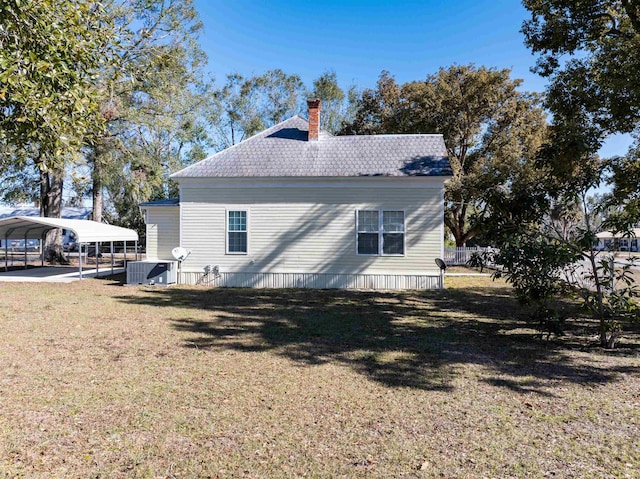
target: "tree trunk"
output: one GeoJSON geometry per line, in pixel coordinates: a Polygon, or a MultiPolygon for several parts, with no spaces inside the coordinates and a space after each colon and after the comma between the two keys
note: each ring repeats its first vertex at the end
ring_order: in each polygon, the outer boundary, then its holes
{"type": "Polygon", "coordinates": [[[473,231],[465,231],[466,223],[464,219],[455,215],[452,210],[451,217],[445,216],[445,224],[453,236],[456,243],[456,247],[466,247],[466,241],[472,238],[476,235],[473,231]]]}
{"type": "Polygon", "coordinates": [[[98,222],[102,222],[103,210],[103,194],[102,167],[99,159],[95,159],[92,175],[92,220],[98,222]]]}
{"type": "MultiPolygon", "coordinates": [[[[62,209],[62,201],[64,170],[59,168],[52,168],[44,170],[40,169],[40,186],[41,212],[44,217],[60,218],[62,209]]],[[[62,232],[59,228],[48,232],[45,240],[44,249],[44,254],[46,261],[55,264],[68,264],[63,254],[62,245],[62,232]]]]}
{"type": "Polygon", "coordinates": [[[456,247],[465,247],[467,241],[477,235],[471,228],[466,231],[467,227],[467,203],[461,202],[454,207],[450,209],[445,208],[445,216],[444,221],[446,226],[454,237],[456,243],[456,247]]]}

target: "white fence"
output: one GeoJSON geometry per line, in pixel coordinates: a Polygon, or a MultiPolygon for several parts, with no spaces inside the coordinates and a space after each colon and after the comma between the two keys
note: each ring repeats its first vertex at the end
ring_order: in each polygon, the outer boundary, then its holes
{"type": "Polygon", "coordinates": [[[444,253],[444,260],[447,265],[465,265],[471,258],[474,253],[480,254],[487,251],[491,249],[487,247],[458,247],[454,248],[445,248],[444,253]]]}

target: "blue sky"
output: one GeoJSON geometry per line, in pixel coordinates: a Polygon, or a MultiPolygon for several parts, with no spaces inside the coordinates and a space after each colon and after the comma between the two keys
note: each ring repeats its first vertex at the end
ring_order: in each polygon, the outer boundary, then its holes
{"type": "Polygon", "coordinates": [[[296,1],[273,0],[266,2],[243,0],[194,0],[205,26],[201,43],[209,56],[210,68],[220,79],[227,73],[238,71],[245,74],[260,73],[268,69],[280,68],[289,73],[298,73],[307,85],[327,69],[335,70],[341,83],[347,86],[354,83],[362,87],[373,87],[381,70],[389,70],[401,82],[420,79],[444,66],[469,63],[513,69],[514,76],[525,79],[525,89],[543,90],[544,82],[528,71],[535,59],[524,46],[519,29],[527,13],[518,1],[510,0],[438,2],[428,1],[296,1]]]}
{"type": "MultiPolygon", "coordinates": [[[[308,86],[327,69],[335,71],[341,86],[345,89],[354,84],[360,88],[373,87],[381,71],[388,70],[401,82],[423,79],[443,66],[472,63],[492,67],[512,69],[512,78],[524,79],[522,90],[544,91],[546,81],[529,71],[536,58],[525,48],[520,30],[522,22],[530,15],[517,0],[404,1],[324,0],[310,1],[276,0],[262,1],[240,0],[193,0],[205,27],[200,42],[209,58],[209,70],[221,84],[228,73],[238,72],[245,75],[260,74],[267,70],[279,68],[290,74],[297,73],[308,86]]],[[[600,153],[606,156],[626,153],[629,137],[617,137],[609,141],[600,153]]]]}

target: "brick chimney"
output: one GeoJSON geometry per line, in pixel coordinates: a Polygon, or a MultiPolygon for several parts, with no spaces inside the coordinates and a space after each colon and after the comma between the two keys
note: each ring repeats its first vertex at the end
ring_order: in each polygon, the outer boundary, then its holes
{"type": "Polygon", "coordinates": [[[321,101],[318,99],[307,99],[308,109],[309,126],[308,131],[308,141],[317,141],[319,137],[320,123],[320,119],[321,101]]]}

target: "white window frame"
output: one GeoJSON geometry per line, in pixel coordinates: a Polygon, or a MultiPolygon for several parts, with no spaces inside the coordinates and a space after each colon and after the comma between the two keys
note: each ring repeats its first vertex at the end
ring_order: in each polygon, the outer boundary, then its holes
{"type": "Polygon", "coordinates": [[[355,236],[356,254],[359,256],[380,256],[380,248],[381,244],[380,231],[381,226],[380,221],[380,214],[379,210],[371,209],[356,209],[355,226],[355,236]],[[378,247],[376,253],[359,253],[359,236],[361,233],[378,234],[378,247]],[[361,212],[376,212],[378,219],[378,231],[359,231],[359,217],[361,212]]]}
{"type": "Polygon", "coordinates": [[[245,208],[225,208],[225,254],[230,255],[248,255],[250,247],[249,244],[249,227],[250,229],[249,218],[250,218],[249,209],[245,208]],[[246,223],[244,231],[232,231],[236,233],[243,232],[246,234],[246,252],[233,252],[229,251],[229,212],[244,212],[246,216],[246,223]]]}
{"type": "Polygon", "coordinates": [[[399,209],[387,209],[383,210],[377,209],[369,209],[364,208],[356,210],[355,221],[355,251],[357,256],[378,256],[401,257],[406,256],[406,237],[407,233],[406,222],[406,211],[399,209]],[[403,212],[403,254],[394,254],[384,253],[384,245],[383,216],[385,212],[403,212]],[[378,246],[377,253],[359,253],[358,251],[359,233],[374,233],[378,235],[378,246]],[[376,212],[378,216],[378,231],[359,231],[359,216],[361,211],[366,212],[376,212]]]}

